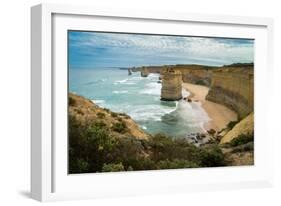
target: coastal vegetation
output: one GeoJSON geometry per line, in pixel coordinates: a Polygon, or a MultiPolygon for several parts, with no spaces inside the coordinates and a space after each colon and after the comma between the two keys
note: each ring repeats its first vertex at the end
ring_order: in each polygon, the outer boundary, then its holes
{"type": "MultiPolygon", "coordinates": [[[[82,97],[70,93],[69,102],[75,103],[70,106],[69,119],[69,173],[111,172],[116,171],[150,170],[163,169],[187,168],[208,167],[213,167],[226,165],[223,152],[216,144],[209,144],[202,147],[197,147],[191,144],[185,139],[174,139],[163,134],[159,134],[145,138],[137,138],[128,129],[128,123],[123,119],[120,121],[123,115],[116,113],[116,117],[112,117],[110,112],[98,107],[82,97]],[[86,109],[89,111],[88,115],[83,115],[80,111],[86,109]],[[97,117],[107,118],[106,121],[97,117]],[[74,102],[80,102],[79,106],[74,102]],[[92,106],[88,107],[90,103],[92,106]]],[[[137,126],[133,129],[142,131],[137,126]]]]}

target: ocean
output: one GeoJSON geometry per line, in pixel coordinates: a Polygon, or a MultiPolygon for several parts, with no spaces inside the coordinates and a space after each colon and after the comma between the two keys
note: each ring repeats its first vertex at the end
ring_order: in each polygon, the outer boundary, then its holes
{"type": "MultiPolygon", "coordinates": [[[[205,132],[203,125],[210,120],[206,112],[201,106],[201,102],[188,102],[183,100],[166,102],[160,100],[161,90],[161,83],[158,83],[159,74],[151,74],[147,77],[141,77],[139,72],[135,72],[129,76],[127,70],[123,70],[116,68],[96,68],[94,69],[69,69],[69,91],[92,100],[95,103],[101,107],[110,109],[111,111],[118,112],[123,112],[127,114],[140,125],[141,128],[151,134],[163,133],[174,138],[179,138],[186,137],[189,133],[205,132]]],[[[190,92],[183,90],[183,96],[188,97],[190,92]]]]}

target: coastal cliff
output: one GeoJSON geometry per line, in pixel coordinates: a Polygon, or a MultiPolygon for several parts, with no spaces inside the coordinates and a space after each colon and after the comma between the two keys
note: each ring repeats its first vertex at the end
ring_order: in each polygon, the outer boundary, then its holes
{"type": "Polygon", "coordinates": [[[182,77],[181,72],[172,68],[166,68],[161,71],[162,86],[161,91],[161,100],[168,101],[172,101],[182,99],[182,77]]]}
{"type": "Polygon", "coordinates": [[[217,103],[222,104],[237,112],[241,120],[243,118],[253,111],[254,101],[253,103],[254,91],[254,80],[253,65],[237,66],[233,66],[229,65],[231,66],[226,66],[219,69],[213,70],[212,75],[212,80],[209,92],[206,99],[217,103]]]}
{"type": "Polygon", "coordinates": [[[185,83],[189,83],[207,86],[209,87],[211,84],[212,74],[212,70],[216,69],[214,68],[216,67],[211,67],[200,65],[176,65],[174,68],[178,70],[182,73],[182,81],[185,83]]]}

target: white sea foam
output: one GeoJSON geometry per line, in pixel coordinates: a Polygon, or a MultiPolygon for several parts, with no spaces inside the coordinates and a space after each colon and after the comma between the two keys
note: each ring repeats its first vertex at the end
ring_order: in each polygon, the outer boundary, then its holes
{"type": "Polygon", "coordinates": [[[190,92],[185,89],[182,89],[182,96],[185,98],[189,96],[190,96],[190,92]]]}
{"type": "Polygon", "coordinates": [[[146,126],[142,126],[142,129],[147,130],[147,127],[146,126]]]}
{"type": "Polygon", "coordinates": [[[159,74],[156,74],[152,73],[147,76],[149,77],[146,77],[147,79],[152,80],[158,80],[159,76],[159,74]]]}
{"type": "Polygon", "coordinates": [[[104,104],[105,102],[105,100],[91,100],[92,102],[97,104],[100,105],[104,104]]]}
{"type": "Polygon", "coordinates": [[[129,92],[127,90],[123,90],[121,91],[114,91],[111,93],[118,94],[124,94],[129,92]]]}
{"type": "Polygon", "coordinates": [[[134,120],[139,121],[145,121],[150,120],[157,121],[161,121],[161,117],[166,114],[170,113],[176,110],[177,106],[177,103],[175,107],[164,106],[162,105],[141,105],[133,107],[130,111],[129,114],[134,120]]]}
{"type": "Polygon", "coordinates": [[[114,82],[115,85],[119,84],[132,85],[136,84],[136,82],[135,81],[131,81],[133,80],[131,79],[125,78],[127,79],[119,80],[114,82]]]}
{"type": "Polygon", "coordinates": [[[160,97],[161,93],[161,84],[160,84],[156,82],[151,82],[145,85],[145,89],[139,92],[141,94],[156,95],[160,97]]]}
{"type": "Polygon", "coordinates": [[[116,84],[121,84],[126,82],[130,79],[125,79],[121,80],[115,81],[116,84]]]}

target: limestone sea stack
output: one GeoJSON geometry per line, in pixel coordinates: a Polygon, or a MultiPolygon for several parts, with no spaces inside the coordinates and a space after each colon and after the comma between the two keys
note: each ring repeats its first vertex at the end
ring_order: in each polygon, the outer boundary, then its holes
{"type": "Polygon", "coordinates": [[[147,77],[149,74],[149,70],[145,67],[141,69],[141,77],[147,77]]]}
{"type": "Polygon", "coordinates": [[[182,99],[182,76],[181,72],[172,68],[164,68],[161,73],[162,79],[161,98],[161,100],[166,101],[173,101],[182,99]]]}

